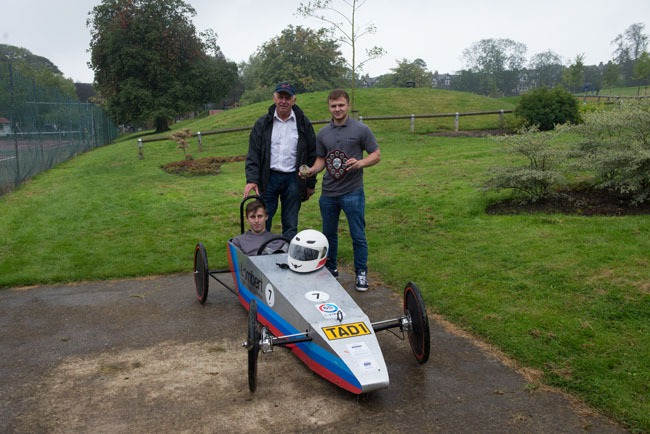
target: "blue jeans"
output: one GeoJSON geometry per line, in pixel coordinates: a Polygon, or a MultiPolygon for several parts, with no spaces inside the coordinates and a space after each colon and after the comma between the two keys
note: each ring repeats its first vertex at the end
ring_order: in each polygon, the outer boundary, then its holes
{"type": "Polygon", "coordinates": [[[267,187],[262,196],[267,208],[268,218],[266,226],[267,231],[271,231],[272,224],[272,220],[277,210],[279,200],[281,204],[282,235],[290,240],[297,234],[298,220],[298,216],[301,205],[301,200],[297,177],[296,173],[284,173],[275,171],[271,171],[267,187]]]}
{"type": "Polygon", "coordinates": [[[357,190],[340,196],[330,197],[321,195],[319,202],[322,220],[322,231],[327,238],[329,243],[329,249],[328,258],[326,266],[331,269],[337,268],[338,240],[338,231],[339,219],[341,210],[344,212],[348,221],[349,229],[352,240],[355,272],[362,271],[367,271],[368,247],[365,232],[365,196],[363,188],[357,190]]]}

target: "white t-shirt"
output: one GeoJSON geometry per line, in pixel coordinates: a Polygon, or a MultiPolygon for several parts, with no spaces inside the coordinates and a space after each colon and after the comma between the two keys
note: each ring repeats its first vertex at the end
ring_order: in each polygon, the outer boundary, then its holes
{"type": "Polygon", "coordinates": [[[298,139],[299,135],[295,113],[292,110],[291,114],[286,121],[282,121],[277,115],[277,110],[274,115],[271,139],[271,153],[270,168],[273,170],[290,173],[295,171],[296,165],[298,139]]]}

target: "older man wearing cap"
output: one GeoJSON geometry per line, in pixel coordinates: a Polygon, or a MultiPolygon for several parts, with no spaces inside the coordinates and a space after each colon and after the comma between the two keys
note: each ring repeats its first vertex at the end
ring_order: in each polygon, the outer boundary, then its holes
{"type": "Polygon", "coordinates": [[[249,138],[249,147],[245,166],[246,182],[244,197],[254,192],[261,196],[266,204],[268,215],[267,230],[271,231],[272,221],[280,202],[281,208],[282,232],[284,236],[290,239],[297,233],[298,223],[298,216],[302,201],[306,200],[315,192],[315,178],[305,180],[298,176],[300,165],[312,166],[316,158],[316,136],[311,122],[304,113],[296,104],[296,94],[294,86],[287,82],[277,83],[273,96],[274,104],[269,107],[268,113],[257,120],[251,131],[249,138]]]}

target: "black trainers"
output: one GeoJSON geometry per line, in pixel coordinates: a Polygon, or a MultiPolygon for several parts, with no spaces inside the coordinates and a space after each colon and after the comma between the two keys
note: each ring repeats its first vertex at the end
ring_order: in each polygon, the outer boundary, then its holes
{"type": "Polygon", "coordinates": [[[339,273],[337,268],[331,268],[327,267],[331,274],[336,278],[339,276],[339,273]]]}
{"type": "Polygon", "coordinates": [[[368,283],[367,276],[367,272],[365,271],[358,271],[356,275],[356,290],[362,292],[363,292],[367,291],[369,286],[368,283]]]}

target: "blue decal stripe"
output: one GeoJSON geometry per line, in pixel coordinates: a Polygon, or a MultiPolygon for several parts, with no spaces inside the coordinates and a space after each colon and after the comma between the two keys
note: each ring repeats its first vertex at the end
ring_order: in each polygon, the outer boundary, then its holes
{"type": "MultiPolygon", "coordinates": [[[[229,252],[231,256],[239,296],[241,301],[244,303],[247,310],[253,297],[258,299],[258,314],[262,319],[265,324],[281,335],[287,335],[301,333],[304,331],[298,330],[271,308],[263,301],[258,298],[249,290],[241,279],[240,275],[239,262],[237,259],[238,252],[235,246],[229,243],[229,252]]],[[[293,344],[300,349],[313,363],[321,366],[335,376],[361,389],[361,384],[347,366],[340,358],[316,344],[312,342],[293,344]]]]}

